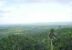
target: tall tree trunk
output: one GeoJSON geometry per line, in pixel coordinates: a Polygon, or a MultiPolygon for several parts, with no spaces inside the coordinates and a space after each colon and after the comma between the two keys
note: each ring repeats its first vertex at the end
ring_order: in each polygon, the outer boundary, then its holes
{"type": "Polygon", "coordinates": [[[51,50],[53,50],[53,43],[51,38],[51,50]]]}

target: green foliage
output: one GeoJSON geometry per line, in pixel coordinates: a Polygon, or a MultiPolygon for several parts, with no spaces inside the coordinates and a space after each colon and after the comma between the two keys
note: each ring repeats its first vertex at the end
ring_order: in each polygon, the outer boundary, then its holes
{"type": "MultiPolygon", "coordinates": [[[[48,34],[50,29],[46,29],[40,28],[42,29],[38,28],[40,29],[34,28],[27,28],[29,29],[25,28],[21,27],[22,28],[18,27],[20,28],[15,27],[15,28],[10,27],[5,29],[0,29],[0,50],[50,50],[50,43],[49,34],[48,34]]],[[[54,50],[72,50],[72,28],[57,28],[59,29],[54,29],[56,31],[52,31],[54,30],[52,28],[51,32],[55,33],[53,32],[58,33],[56,35],[56,39],[53,40],[53,42],[54,50]]]]}

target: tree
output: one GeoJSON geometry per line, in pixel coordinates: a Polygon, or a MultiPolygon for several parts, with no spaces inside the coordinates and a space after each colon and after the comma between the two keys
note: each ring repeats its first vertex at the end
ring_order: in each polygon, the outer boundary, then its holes
{"type": "Polygon", "coordinates": [[[55,36],[54,33],[54,29],[51,29],[49,35],[51,46],[51,50],[53,50],[53,40],[55,36]]]}

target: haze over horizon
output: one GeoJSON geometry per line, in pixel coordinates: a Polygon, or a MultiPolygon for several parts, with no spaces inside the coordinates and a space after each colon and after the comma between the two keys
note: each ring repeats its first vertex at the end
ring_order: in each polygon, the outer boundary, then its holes
{"type": "Polygon", "coordinates": [[[41,23],[56,22],[72,22],[72,13],[71,15],[72,11],[72,8],[71,10],[72,6],[72,1],[70,0],[0,0],[0,25],[7,24],[26,24],[41,23]]]}

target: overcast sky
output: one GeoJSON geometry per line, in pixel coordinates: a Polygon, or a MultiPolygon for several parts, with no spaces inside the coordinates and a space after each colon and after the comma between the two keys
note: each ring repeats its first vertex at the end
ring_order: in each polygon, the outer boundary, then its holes
{"type": "Polygon", "coordinates": [[[72,14],[71,16],[72,12],[72,8],[71,10],[72,6],[72,0],[0,0],[0,24],[28,24],[37,23],[52,22],[72,22],[72,14]]]}

